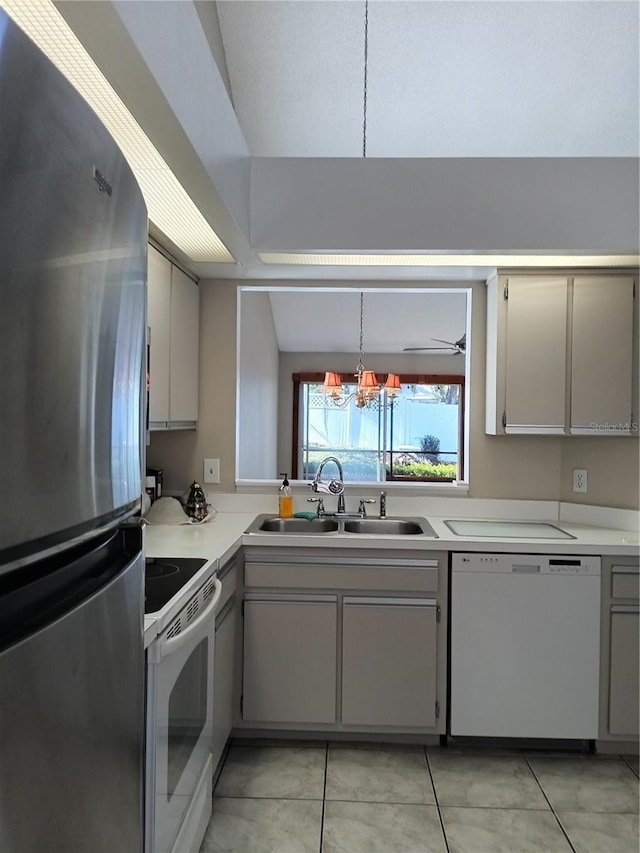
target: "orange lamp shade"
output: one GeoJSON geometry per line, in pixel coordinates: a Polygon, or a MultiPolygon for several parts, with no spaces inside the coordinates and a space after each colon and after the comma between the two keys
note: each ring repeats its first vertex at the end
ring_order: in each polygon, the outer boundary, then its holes
{"type": "Polygon", "coordinates": [[[399,376],[394,374],[388,374],[386,382],[384,388],[386,392],[389,397],[393,397],[400,393],[401,393],[401,386],[399,376]]]}
{"type": "Polygon", "coordinates": [[[339,374],[334,372],[326,372],[323,387],[324,394],[330,394],[333,398],[343,395],[343,388],[341,378],[339,374]]]}
{"type": "Polygon", "coordinates": [[[373,371],[363,371],[359,384],[359,389],[366,392],[373,393],[378,393],[379,389],[379,384],[375,374],[373,371]]]}

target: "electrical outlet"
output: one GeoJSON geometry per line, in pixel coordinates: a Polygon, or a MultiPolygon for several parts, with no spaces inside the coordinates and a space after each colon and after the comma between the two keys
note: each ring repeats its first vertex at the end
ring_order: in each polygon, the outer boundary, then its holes
{"type": "Polygon", "coordinates": [[[580,493],[587,493],[587,469],[573,469],[573,492],[580,493]]]}
{"type": "Polygon", "coordinates": [[[204,482],[206,483],[215,484],[220,483],[220,459],[204,459],[204,482]]]}

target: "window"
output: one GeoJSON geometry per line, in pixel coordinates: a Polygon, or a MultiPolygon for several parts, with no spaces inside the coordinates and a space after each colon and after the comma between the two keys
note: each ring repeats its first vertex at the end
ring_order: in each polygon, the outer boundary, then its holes
{"type": "MultiPolygon", "coordinates": [[[[342,464],[345,480],[367,482],[402,481],[417,482],[451,482],[463,479],[464,375],[400,375],[402,393],[392,401],[382,392],[370,408],[357,409],[352,398],[343,405],[336,406],[323,392],[324,374],[293,374],[293,475],[294,479],[313,480],[320,460],[329,455],[336,456],[342,464]]],[[[356,388],[350,376],[342,376],[346,398],[356,388]]]]}

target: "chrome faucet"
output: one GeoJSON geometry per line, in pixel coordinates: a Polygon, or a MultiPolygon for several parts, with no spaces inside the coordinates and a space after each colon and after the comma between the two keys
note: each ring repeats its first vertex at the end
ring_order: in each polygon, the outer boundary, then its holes
{"type": "Polygon", "coordinates": [[[380,495],[380,507],[379,518],[386,518],[386,501],[387,495],[385,491],[382,491],[380,495]]]}
{"type": "Polygon", "coordinates": [[[323,518],[326,514],[323,498],[307,498],[307,502],[314,503],[318,503],[316,514],[318,518],[323,518]]]}
{"type": "Polygon", "coordinates": [[[338,500],[337,513],[345,513],[344,484],[344,479],[342,466],[338,458],[334,456],[328,456],[322,460],[317,470],[316,475],[311,485],[312,490],[317,493],[319,492],[329,494],[338,495],[338,500]],[[320,479],[325,465],[330,461],[334,462],[338,470],[339,480],[333,479],[326,483],[320,479]]]}
{"type": "Polygon", "coordinates": [[[366,504],[371,504],[375,503],[375,499],[371,498],[372,499],[364,499],[364,498],[359,501],[358,513],[361,517],[366,518],[367,516],[366,508],[366,504]]]}

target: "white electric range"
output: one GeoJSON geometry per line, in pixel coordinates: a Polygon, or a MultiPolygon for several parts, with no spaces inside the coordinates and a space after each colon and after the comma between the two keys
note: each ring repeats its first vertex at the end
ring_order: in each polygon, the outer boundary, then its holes
{"type": "Polygon", "coordinates": [[[215,626],[215,616],[222,593],[222,584],[215,575],[216,561],[193,558],[147,558],[145,577],[145,616],[153,614],[158,634],[147,650],[147,691],[145,785],[145,853],[198,853],[211,814],[212,780],[213,693],[215,626]]]}

